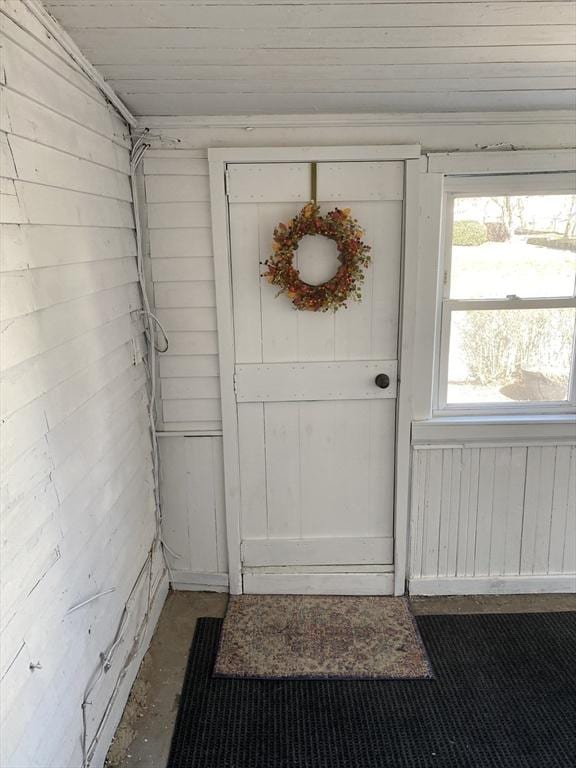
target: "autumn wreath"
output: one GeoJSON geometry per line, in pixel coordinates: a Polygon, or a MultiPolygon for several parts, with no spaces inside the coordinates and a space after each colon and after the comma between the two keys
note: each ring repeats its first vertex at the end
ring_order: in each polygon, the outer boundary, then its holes
{"type": "Polygon", "coordinates": [[[288,224],[280,223],[274,231],[273,246],[274,253],[265,263],[267,269],[263,276],[271,283],[281,288],[278,294],[286,293],[298,310],[320,311],[335,310],[346,306],[349,299],[361,300],[361,284],[364,279],[364,270],[370,262],[370,247],[362,241],[363,231],[356,220],[351,217],[350,209],[335,209],[322,216],[316,203],[310,202],[288,224]],[[320,285],[311,285],[300,279],[299,272],[292,262],[300,241],[306,235],[321,235],[335,241],[338,251],[338,259],[341,264],[336,273],[331,279],[320,285]]]}

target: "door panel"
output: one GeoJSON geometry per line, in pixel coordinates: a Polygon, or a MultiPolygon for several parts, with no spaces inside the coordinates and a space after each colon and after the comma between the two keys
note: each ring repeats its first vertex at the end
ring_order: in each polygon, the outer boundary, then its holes
{"type": "MultiPolygon", "coordinates": [[[[349,207],[366,232],[366,242],[371,245],[373,262],[365,275],[361,302],[351,302],[346,310],[330,313],[297,312],[285,297],[280,302],[276,297],[277,289],[259,281],[243,294],[238,291],[238,313],[246,314],[236,331],[237,363],[397,358],[399,273],[402,232],[402,201],[392,201],[356,203],[349,200],[341,203],[342,207],[349,207]],[[245,338],[247,322],[252,332],[249,338],[245,338]]],[[[262,264],[270,256],[273,229],[282,221],[286,222],[300,210],[300,204],[261,204],[249,206],[257,211],[259,226],[258,251],[253,251],[251,270],[262,269],[262,264]]],[[[314,277],[321,282],[334,274],[336,267],[335,246],[325,238],[310,238],[303,239],[294,262],[297,267],[314,259],[316,265],[314,277]]],[[[234,233],[244,228],[238,220],[245,213],[231,204],[231,225],[234,233]]],[[[248,269],[250,262],[246,254],[237,270],[248,269]]],[[[253,234],[246,239],[253,243],[253,234]]]]}
{"type": "Polygon", "coordinates": [[[381,360],[379,361],[355,361],[255,364],[237,365],[235,370],[236,380],[236,398],[238,403],[251,402],[300,401],[367,399],[387,399],[396,397],[397,365],[395,360],[381,360]],[[390,383],[387,388],[374,389],[375,377],[382,372],[389,377],[390,383]]]}
{"type": "Polygon", "coordinates": [[[391,562],[393,538],[360,537],[330,537],[332,538],[268,539],[245,539],[242,543],[242,562],[249,567],[284,566],[287,561],[296,566],[315,566],[319,565],[338,566],[353,563],[357,565],[376,565],[386,562],[391,562]]]}
{"type": "MultiPolygon", "coordinates": [[[[261,279],[263,263],[270,254],[274,227],[296,215],[310,195],[310,167],[308,163],[230,165],[229,203],[240,463],[242,557],[246,591],[263,591],[267,574],[271,591],[392,593],[392,576],[397,345],[403,202],[403,163],[318,163],[319,201],[324,211],[334,206],[349,207],[365,231],[365,239],[372,247],[372,263],[366,271],[362,301],[332,314],[296,311],[287,296],[276,297],[277,289],[261,279]],[[380,390],[373,381],[378,373],[388,373],[392,385],[380,390]]],[[[324,282],[337,269],[334,244],[325,238],[304,238],[297,252],[297,265],[307,282],[324,282]]]]}
{"type": "Polygon", "coordinates": [[[393,400],[380,401],[346,401],[298,404],[300,433],[301,492],[300,507],[302,536],[392,536],[393,483],[393,452],[387,456],[386,446],[393,446],[395,408],[393,400]]]}
{"type": "Polygon", "coordinates": [[[385,201],[403,199],[404,185],[404,163],[400,161],[389,161],[384,165],[380,162],[370,162],[354,163],[346,162],[322,163],[321,176],[318,180],[318,198],[324,201],[339,202],[343,200],[366,201],[374,200],[385,201]]]}

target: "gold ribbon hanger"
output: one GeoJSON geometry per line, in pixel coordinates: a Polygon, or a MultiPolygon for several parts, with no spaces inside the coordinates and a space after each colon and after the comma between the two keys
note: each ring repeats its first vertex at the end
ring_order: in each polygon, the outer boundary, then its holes
{"type": "Polygon", "coordinates": [[[317,203],[317,163],[312,161],[310,169],[311,177],[310,175],[311,185],[311,201],[315,206],[317,203]]]}

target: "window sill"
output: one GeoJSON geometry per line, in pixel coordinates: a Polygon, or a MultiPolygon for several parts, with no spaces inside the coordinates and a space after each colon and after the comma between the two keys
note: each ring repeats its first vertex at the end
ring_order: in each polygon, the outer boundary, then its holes
{"type": "Polygon", "coordinates": [[[412,422],[412,446],[422,448],[438,445],[466,446],[481,445],[522,445],[554,443],[567,444],[576,444],[576,414],[526,415],[528,414],[496,416],[492,415],[456,416],[446,416],[425,420],[412,422]]]}

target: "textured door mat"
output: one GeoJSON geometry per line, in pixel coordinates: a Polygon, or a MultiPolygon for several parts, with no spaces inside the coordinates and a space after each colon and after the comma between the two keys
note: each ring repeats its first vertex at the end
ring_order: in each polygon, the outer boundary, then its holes
{"type": "Polygon", "coordinates": [[[279,679],[291,678],[298,679],[393,679],[430,677],[430,668],[422,642],[407,601],[403,598],[366,596],[250,595],[230,598],[221,636],[214,672],[215,676],[250,678],[279,679]]]}
{"type": "Polygon", "coordinates": [[[305,680],[248,680],[215,678],[212,674],[222,623],[219,619],[199,619],[189,659],[168,768],[574,768],[576,761],[576,613],[426,616],[416,618],[435,670],[435,679],[382,681],[305,680]]]}

